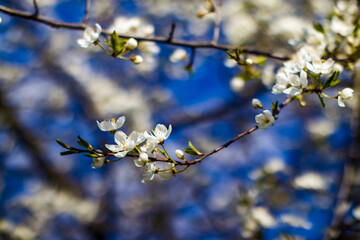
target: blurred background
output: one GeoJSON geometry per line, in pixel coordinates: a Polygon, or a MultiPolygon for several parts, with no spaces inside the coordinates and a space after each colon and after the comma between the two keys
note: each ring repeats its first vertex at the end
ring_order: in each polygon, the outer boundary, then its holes
{"type": "MultiPolygon", "coordinates": [[[[58,138],[71,146],[76,146],[76,136],[80,135],[98,149],[106,150],[104,144],[113,142],[113,136],[99,130],[95,121],[126,116],[124,132],[151,130],[159,123],[173,126],[173,131],[166,143],[169,153],[187,146],[189,140],[202,152],[209,151],[255,125],[254,117],[262,111],[252,109],[251,100],[255,97],[260,99],[266,109],[271,109],[271,101],[284,101],[287,96],[270,94],[276,72],[282,61],[267,59],[265,64],[246,67],[234,65],[225,52],[208,49],[197,49],[191,73],[185,69],[191,58],[191,49],[183,48],[189,56],[183,61],[169,61],[170,56],[177,48],[170,45],[143,42],[136,52],[144,57],[144,63],[136,65],[129,61],[112,58],[95,46],[83,50],[75,41],[83,36],[83,31],[51,28],[43,24],[0,13],[0,156],[0,239],[273,239],[322,239],[326,229],[331,223],[344,164],[354,143],[351,127],[351,108],[339,108],[336,101],[328,100],[326,109],[322,108],[317,98],[310,96],[304,98],[307,104],[305,108],[294,102],[284,109],[273,127],[257,131],[166,182],[157,179],[145,184],[141,183],[142,170],[135,167],[132,158],[127,158],[99,169],[91,169],[92,159],[80,155],[60,156],[62,149],[54,140],[58,138]]],[[[219,43],[266,51],[282,56],[287,56],[296,51],[288,44],[288,40],[299,38],[315,21],[326,21],[336,2],[325,0],[268,0],[228,0],[214,1],[221,9],[221,19],[219,43]]],[[[213,37],[215,14],[211,13],[199,17],[209,5],[205,0],[192,0],[103,0],[91,2],[89,26],[98,23],[106,30],[137,36],[168,36],[172,22],[176,22],[174,39],[209,43],[213,37]]],[[[41,16],[68,23],[81,23],[84,17],[85,0],[38,0],[41,16]]],[[[32,0],[1,0],[0,5],[33,13],[32,0]]],[[[354,193],[344,218],[353,228],[357,223],[356,207],[360,196],[354,193]]],[[[344,70],[342,87],[352,86],[351,75],[344,70]]],[[[345,235],[351,239],[356,239],[354,231],[348,231],[345,235]]],[[[244,56],[259,63],[262,57],[244,56]]]]}

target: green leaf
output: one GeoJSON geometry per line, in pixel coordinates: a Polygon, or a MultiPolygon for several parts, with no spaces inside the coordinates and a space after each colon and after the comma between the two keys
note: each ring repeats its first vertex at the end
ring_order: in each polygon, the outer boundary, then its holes
{"type": "Polygon", "coordinates": [[[235,55],[231,52],[230,51],[226,51],[227,55],[228,54],[230,59],[232,59],[237,60],[235,55]]]}
{"type": "Polygon", "coordinates": [[[97,154],[84,154],[84,156],[95,158],[99,157],[99,155],[97,154]]]}
{"type": "Polygon", "coordinates": [[[71,147],[61,141],[62,140],[56,139],[57,143],[63,147],[67,149],[70,149],[71,147]]]}
{"type": "Polygon", "coordinates": [[[323,108],[327,107],[326,106],[325,102],[322,96],[318,93],[316,93],[319,98],[320,101],[323,108]]]}
{"type": "Polygon", "coordinates": [[[191,142],[190,140],[188,144],[190,148],[190,149],[196,153],[196,155],[201,155],[202,153],[195,148],[191,142]]]}
{"type": "MultiPolygon", "coordinates": [[[[326,88],[330,87],[333,82],[338,80],[339,72],[340,71],[335,71],[333,74],[326,79],[322,87],[322,89],[326,89],[326,88]]],[[[337,84],[336,82],[335,86],[337,84]]]]}
{"type": "Polygon", "coordinates": [[[185,149],[185,153],[191,155],[199,155],[197,152],[190,148],[183,148],[185,149]]]}
{"type": "Polygon", "coordinates": [[[272,103],[272,114],[275,116],[278,112],[278,99],[274,104],[272,101],[271,105],[272,103]]]}
{"type": "Polygon", "coordinates": [[[111,54],[115,57],[119,55],[123,49],[124,47],[124,45],[120,39],[117,33],[116,32],[115,30],[111,35],[111,39],[110,39],[112,50],[113,48],[113,54],[111,54]]]}
{"type": "Polygon", "coordinates": [[[325,32],[325,30],[322,24],[318,23],[313,23],[313,26],[316,31],[321,33],[324,34],[325,32]]]}
{"type": "Polygon", "coordinates": [[[79,141],[77,141],[78,144],[83,147],[87,149],[93,149],[91,145],[86,141],[79,136],[78,137],[79,141]]]}
{"type": "Polygon", "coordinates": [[[71,150],[69,151],[65,151],[60,153],[60,155],[65,156],[65,155],[69,155],[79,153],[76,151],[71,150]]]}
{"type": "Polygon", "coordinates": [[[321,80],[319,74],[318,74],[311,72],[307,74],[309,75],[308,76],[316,83],[320,86],[321,86],[321,80]]]}

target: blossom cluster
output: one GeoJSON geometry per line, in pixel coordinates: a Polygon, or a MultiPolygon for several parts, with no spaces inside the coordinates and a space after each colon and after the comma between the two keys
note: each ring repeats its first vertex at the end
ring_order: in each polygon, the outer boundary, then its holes
{"type": "MultiPolygon", "coordinates": [[[[111,151],[115,157],[119,159],[123,158],[131,152],[131,156],[137,156],[134,160],[135,167],[143,167],[144,171],[142,182],[146,182],[152,180],[157,173],[164,180],[170,180],[176,171],[174,162],[164,162],[164,167],[160,170],[155,161],[151,161],[160,153],[167,155],[165,147],[163,151],[159,149],[159,145],[163,146],[164,142],[169,136],[172,130],[171,124],[168,128],[162,124],[157,124],[154,130],[150,133],[146,131],[142,132],[133,131],[128,135],[124,132],[118,129],[122,127],[125,122],[125,117],[123,116],[116,119],[105,120],[101,122],[97,122],[99,129],[103,131],[107,131],[114,135],[114,140],[116,144],[106,144],[105,147],[111,151]]],[[[100,156],[95,158],[93,158],[92,168],[99,168],[103,166],[106,161],[105,155],[100,156]]],[[[179,157],[179,150],[174,154],[179,157]]]]}

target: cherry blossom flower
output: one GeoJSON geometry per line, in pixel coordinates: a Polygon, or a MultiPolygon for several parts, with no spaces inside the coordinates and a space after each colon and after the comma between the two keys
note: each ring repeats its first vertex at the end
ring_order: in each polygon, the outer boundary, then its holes
{"type": "Polygon", "coordinates": [[[134,64],[141,64],[143,61],[143,57],[139,55],[134,55],[136,56],[131,57],[131,61],[132,60],[134,64]]]}
{"type": "Polygon", "coordinates": [[[345,102],[351,99],[352,99],[354,90],[350,88],[347,88],[343,89],[340,93],[339,91],[338,100],[338,105],[341,107],[345,107],[345,102]]]}
{"type": "Polygon", "coordinates": [[[144,171],[143,176],[142,183],[145,183],[152,180],[154,177],[155,173],[157,169],[156,168],[155,162],[149,162],[147,163],[146,163],[144,167],[144,171]]]}
{"type": "Polygon", "coordinates": [[[87,48],[91,46],[93,43],[97,41],[99,37],[102,32],[102,30],[101,26],[97,23],[95,25],[96,29],[90,28],[92,27],[87,27],[84,32],[83,37],[84,38],[78,39],[77,43],[83,48],[87,48]]]}
{"type": "Polygon", "coordinates": [[[334,62],[331,58],[327,60],[326,61],[316,57],[314,57],[311,62],[307,62],[306,65],[307,68],[311,71],[317,74],[321,73],[322,74],[329,74],[333,68],[334,62]]]}
{"type": "Polygon", "coordinates": [[[290,81],[290,79],[292,75],[287,69],[284,69],[284,71],[277,74],[276,77],[276,84],[273,86],[272,91],[273,94],[279,94],[283,93],[283,91],[287,88],[290,81]]]}
{"type": "Polygon", "coordinates": [[[253,100],[252,98],[252,105],[255,109],[262,108],[263,107],[261,101],[258,99],[254,98],[253,100]]]}
{"type": "Polygon", "coordinates": [[[298,75],[291,75],[290,80],[289,78],[290,87],[286,88],[288,89],[283,90],[283,93],[294,96],[296,96],[302,93],[303,89],[307,87],[308,84],[307,75],[305,71],[301,70],[300,74],[300,78],[298,75]]]}
{"type": "Polygon", "coordinates": [[[139,156],[139,158],[135,159],[134,158],[134,163],[136,167],[142,167],[147,163],[149,158],[148,159],[148,154],[145,152],[141,152],[139,156]]]}
{"type": "Polygon", "coordinates": [[[115,122],[115,119],[113,118],[109,120],[105,120],[101,122],[97,121],[98,126],[100,130],[105,131],[115,131],[123,126],[123,125],[125,121],[125,116],[120,116],[115,122]]]}
{"type": "Polygon", "coordinates": [[[264,110],[263,113],[256,115],[255,119],[257,123],[257,126],[261,129],[268,129],[275,121],[275,120],[272,114],[269,110],[264,110]]]}
{"type": "Polygon", "coordinates": [[[168,138],[172,130],[172,127],[170,123],[168,130],[163,124],[157,124],[155,130],[153,130],[152,134],[150,134],[146,132],[144,133],[148,141],[151,142],[161,143],[168,138]]]}
{"type": "Polygon", "coordinates": [[[137,138],[136,134],[132,134],[129,136],[128,137],[125,133],[121,131],[117,131],[115,134],[115,141],[117,144],[118,145],[105,144],[106,148],[113,152],[116,152],[115,156],[119,158],[121,158],[125,157],[128,152],[133,150],[135,146],[135,142],[137,139],[137,138]]]}
{"type": "Polygon", "coordinates": [[[173,171],[172,169],[176,166],[175,165],[174,163],[167,163],[169,162],[165,163],[166,165],[165,169],[164,170],[166,171],[159,171],[159,175],[163,181],[168,181],[174,176],[173,171]]]}

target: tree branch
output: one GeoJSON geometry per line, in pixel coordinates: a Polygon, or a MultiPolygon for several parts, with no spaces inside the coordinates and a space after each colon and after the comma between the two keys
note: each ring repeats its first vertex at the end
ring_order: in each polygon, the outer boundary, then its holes
{"type": "MultiPolygon", "coordinates": [[[[173,40],[169,41],[169,37],[142,37],[127,35],[119,35],[120,38],[133,38],[139,41],[147,41],[177,46],[192,48],[199,48],[214,49],[224,51],[229,51],[235,49],[234,46],[218,44],[209,42],[197,42],[178,40],[173,40]]],[[[31,13],[26,12],[10,8],[0,5],[0,11],[7,14],[25,19],[34,21],[39,22],[54,28],[62,28],[74,30],[84,30],[88,26],[84,23],[67,23],[59,21],[52,20],[39,15],[35,15],[31,13]]],[[[268,52],[256,50],[245,49],[241,49],[241,52],[253,55],[264,56],[281,61],[285,61],[289,60],[289,57],[283,57],[274,55],[268,52]]],[[[111,33],[109,32],[103,31],[102,34],[110,37],[111,33]]]]}

